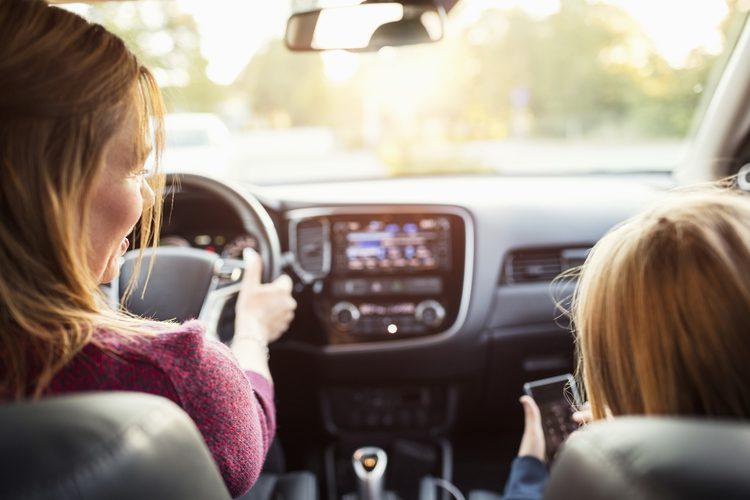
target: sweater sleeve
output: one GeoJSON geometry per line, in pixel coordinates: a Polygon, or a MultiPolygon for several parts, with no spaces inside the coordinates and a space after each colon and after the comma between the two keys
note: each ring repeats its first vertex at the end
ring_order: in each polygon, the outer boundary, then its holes
{"type": "Polygon", "coordinates": [[[196,321],[191,321],[184,324],[180,331],[160,334],[154,341],[152,353],[157,357],[156,361],[164,371],[173,385],[181,406],[191,417],[198,427],[220,470],[229,491],[235,497],[247,491],[258,478],[275,432],[275,410],[272,385],[261,376],[252,372],[244,373],[228,348],[221,343],[205,339],[202,324],[196,321]]]}
{"type": "Polygon", "coordinates": [[[547,482],[548,474],[546,466],[537,458],[530,456],[519,456],[514,459],[502,499],[505,500],[537,500],[542,499],[544,488],[547,482]]]}

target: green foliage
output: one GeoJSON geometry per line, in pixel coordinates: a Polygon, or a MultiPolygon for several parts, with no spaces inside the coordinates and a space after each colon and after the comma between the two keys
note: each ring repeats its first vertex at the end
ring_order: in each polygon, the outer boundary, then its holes
{"type": "MultiPolygon", "coordinates": [[[[512,120],[512,95],[515,89],[523,89],[529,96],[528,107],[534,123],[529,135],[574,138],[594,135],[665,136],[682,137],[687,132],[709,69],[716,58],[697,52],[688,68],[672,69],[653,49],[640,67],[629,61],[610,60],[612,53],[626,54],[633,39],[645,44],[648,40],[626,13],[613,6],[581,0],[562,1],[560,11],[540,21],[519,10],[487,12],[473,30],[480,29],[493,35],[485,42],[470,49],[483,70],[478,82],[467,81],[463,93],[467,100],[465,108],[473,113],[472,121],[482,123],[499,116],[508,123],[512,120]]],[[[475,130],[472,135],[487,138],[496,137],[491,131],[475,130]]]]}
{"type": "Polygon", "coordinates": [[[271,124],[291,126],[331,125],[329,108],[331,97],[326,82],[320,58],[288,51],[281,40],[273,40],[253,58],[246,70],[241,74],[234,86],[241,93],[248,96],[252,110],[256,115],[264,118],[271,124]]]}
{"type": "Polygon", "coordinates": [[[93,7],[89,16],[92,20],[101,24],[119,35],[123,39],[139,58],[157,77],[164,92],[168,110],[172,112],[183,111],[212,111],[224,98],[224,89],[210,80],[206,75],[207,62],[200,52],[200,36],[193,17],[180,11],[178,5],[173,2],[148,2],[141,6],[134,3],[104,2],[93,7]]]}
{"type": "MultiPolygon", "coordinates": [[[[558,12],[539,19],[520,9],[486,9],[474,23],[454,30],[441,43],[395,49],[386,57],[382,54],[360,55],[360,69],[347,81],[334,82],[328,79],[320,53],[290,53],[280,40],[272,40],[256,54],[232,86],[221,87],[206,78],[206,62],[200,52],[198,31],[193,19],[168,2],[150,4],[150,12],[124,5],[97,5],[97,19],[128,39],[145,63],[168,82],[166,90],[171,111],[215,111],[227,100],[242,108],[247,126],[280,128],[321,126],[335,128],[341,143],[353,147],[371,146],[397,172],[418,170],[428,172],[476,168],[463,154],[462,145],[472,141],[495,141],[506,137],[633,140],[684,137],[692,122],[718,56],[695,50],[684,67],[671,67],[632,17],[618,7],[593,0],[563,0],[558,12]]],[[[744,17],[738,0],[726,0],[731,12],[723,28],[726,40],[732,40],[744,17]]]]}

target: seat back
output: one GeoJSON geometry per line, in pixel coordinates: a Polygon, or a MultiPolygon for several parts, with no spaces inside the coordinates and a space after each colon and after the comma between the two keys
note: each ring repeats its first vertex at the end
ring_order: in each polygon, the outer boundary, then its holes
{"type": "Polygon", "coordinates": [[[216,465],[191,419],[177,405],[166,399],[148,394],[120,392],[54,397],[37,401],[0,405],[0,492],[3,499],[50,500],[87,499],[127,500],[134,499],[187,500],[230,499],[216,465]]]}
{"type": "Polygon", "coordinates": [[[750,499],[750,424],[739,421],[721,421],[704,419],[637,417],[627,417],[592,424],[571,436],[552,467],[550,479],[545,494],[545,499],[557,500],[578,499],[634,500],[707,499],[750,499]]]}

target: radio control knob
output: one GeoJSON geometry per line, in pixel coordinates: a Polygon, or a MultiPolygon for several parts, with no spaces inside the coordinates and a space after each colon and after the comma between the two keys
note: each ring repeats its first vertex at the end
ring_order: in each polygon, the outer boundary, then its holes
{"type": "Polygon", "coordinates": [[[419,303],[415,308],[414,315],[417,321],[429,327],[437,327],[443,322],[446,312],[443,306],[438,302],[434,300],[426,300],[419,303]]]}
{"type": "Polygon", "coordinates": [[[339,302],[332,307],[330,319],[335,327],[341,330],[349,330],[356,324],[360,317],[360,311],[355,305],[349,302],[339,302]]]}

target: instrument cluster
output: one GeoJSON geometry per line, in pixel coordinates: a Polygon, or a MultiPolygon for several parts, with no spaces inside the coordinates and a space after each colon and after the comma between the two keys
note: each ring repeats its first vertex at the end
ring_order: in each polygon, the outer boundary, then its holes
{"type": "Polygon", "coordinates": [[[197,232],[199,233],[185,235],[171,234],[166,234],[161,237],[159,242],[160,246],[168,246],[191,247],[219,254],[224,258],[241,259],[243,250],[248,247],[258,252],[259,249],[258,240],[256,236],[245,233],[236,234],[221,232],[217,232],[214,234],[207,232],[197,232]]]}

